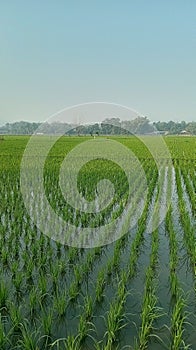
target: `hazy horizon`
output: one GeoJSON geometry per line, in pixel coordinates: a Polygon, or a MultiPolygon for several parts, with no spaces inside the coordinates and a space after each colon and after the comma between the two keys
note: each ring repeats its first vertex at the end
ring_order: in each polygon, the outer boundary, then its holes
{"type": "Polygon", "coordinates": [[[0,107],[0,125],[17,121],[43,122],[56,112],[73,105],[96,101],[101,101],[123,105],[135,110],[140,114],[147,116],[152,121],[183,121],[190,122],[196,120],[196,102],[195,98],[196,82],[196,24],[195,20],[196,2],[192,0],[186,2],[179,0],[159,2],[152,0],[113,2],[68,1],[46,2],[20,0],[16,2],[0,2],[0,38],[1,42],[0,69],[1,82],[0,87],[1,102],[0,107]]]}

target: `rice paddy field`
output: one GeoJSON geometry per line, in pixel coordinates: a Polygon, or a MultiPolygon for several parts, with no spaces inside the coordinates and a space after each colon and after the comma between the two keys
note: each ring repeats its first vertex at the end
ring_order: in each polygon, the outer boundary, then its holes
{"type": "MultiPolygon", "coordinates": [[[[61,349],[76,350],[148,349],[152,350],[167,349],[174,350],[183,349],[196,349],[196,225],[195,221],[196,205],[196,137],[167,136],[164,139],[171,154],[172,166],[168,168],[165,157],[159,174],[154,159],[138,138],[131,136],[113,138],[131,150],[135,154],[145,171],[148,187],[147,199],[140,216],[136,223],[130,230],[128,226],[119,239],[107,245],[90,248],[79,248],[60,243],[43,234],[34,223],[24,205],[20,187],[20,166],[24,150],[29,140],[29,136],[5,136],[0,142],[0,350],[20,349],[27,350],[61,349]],[[166,201],[173,190],[173,196],[167,213],[154,230],[150,231],[148,220],[152,213],[155,222],[161,218],[161,205],[156,205],[158,196],[162,196],[162,202],[166,201]]],[[[66,154],[76,146],[91,138],[62,136],[49,153],[44,169],[45,191],[50,204],[59,215],[81,228],[90,222],[93,227],[112,219],[120,213],[127,198],[128,185],[124,171],[113,162],[102,159],[90,161],[81,169],[78,179],[78,188],[88,200],[94,199],[96,182],[103,177],[114,182],[115,194],[113,201],[99,216],[87,214],[80,215],[64,202],[58,182],[60,166],[66,154]]],[[[139,173],[134,179],[137,189],[142,185],[139,173]]],[[[37,146],[41,147],[43,136],[37,136],[37,146]]],[[[156,148],[156,136],[145,136],[151,138],[156,148]]],[[[42,217],[42,208],[36,208],[42,217]]],[[[35,161],[32,157],[32,168],[35,161]]]]}

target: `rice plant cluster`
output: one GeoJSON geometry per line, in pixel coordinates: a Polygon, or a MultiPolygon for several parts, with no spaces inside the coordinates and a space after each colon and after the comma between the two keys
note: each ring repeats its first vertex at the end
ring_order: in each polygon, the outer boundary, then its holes
{"type": "MultiPolygon", "coordinates": [[[[140,215],[133,228],[130,224],[130,215],[126,217],[121,227],[121,238],[110,244],[89,249],[72,247],[54,240],[42,233],[35,224],[25,207],[20,189],[20,167],[22,156],[28,141],[27,136],[6,136],[0,143],[0,350],[20,349],[25,350],[65,350],[94,350],[131,349],[136,350],[157,349],[196,349],[196,225],[195,221],[196,205],[196,137],[165,137],[165,141],[171,153],[172,167],[168,167],[168,160],[163,157],[160,172],[149,150],[134,136],[116,137],[117,141],[129,148],[139,160],[145,172],[148,188],[147,199],[144,204],[140,215]],[[169,200],[173,192],[172,199],[165,217],[161,221],[162,203],[169,200]]],[[[86,141],[88,137],[69,137],[63,136],[50,151],[44,169],[44,180],[45,192],[49,202],[57,214],[80,229],[89,225],[93,228],[113,220],[122,213],[128,197],[128,185],[125,173],[116,163],[102,159],[90,161],[81,169],[78,179],[78,189],[87,200],[94,200],[96,193],[96,183],[104,178],[109,179],[114,184],[115,194],[111,204],[98,214],[81,213],[65,203],[59,184],[59,169],[66,154],[79,143],[86,141]]],[[[136,168],[132,180],[137,193],[132,214],[141,204],[139,200],[143,189],[143,181],[140,173],[136,168]]],[[[32,210],[36,210],[43,216],[42,207],[34,201],[32,210]]],[[[37,143],[41,145],[42,136],[37,136],[37,143]]],[[[156,148],[156,136],[152,136],[152,141],[156,148]]],[[[32,156],[32,168],[35,160],[32,156]]]]}

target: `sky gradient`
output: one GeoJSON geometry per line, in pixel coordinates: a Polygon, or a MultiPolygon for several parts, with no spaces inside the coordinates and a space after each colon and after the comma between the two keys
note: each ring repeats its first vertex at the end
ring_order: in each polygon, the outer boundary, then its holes
{"type": "Polygon", "coordinates": [[[33,0],[20,0],[6,1],[0,0],[0,124],[17,120],[38,121],[44,121],[52,114],[66,107],[81,103],[96,101],[102,101],[121,104],[137,110],[148,117],[152,121],[162,120],[189,121],[196,120],[196,0],[190,0],[153,0],[101,1],[33,0]]]}

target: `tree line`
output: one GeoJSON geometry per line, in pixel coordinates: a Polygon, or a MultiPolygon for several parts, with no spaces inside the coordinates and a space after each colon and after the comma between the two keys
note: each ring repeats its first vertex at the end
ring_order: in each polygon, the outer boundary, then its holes
{"type": "Polygon", "coordinates": [[[115,135],[138,134],[154,134],[158,133],[167,134],[180,134],[186,132],[196,136],[196,122],[187,122],[183,121],[179,122],[170,121],[168,122],[164,122],[160,121],[152,123],[150,121],[147,117],[141,117],[139,116],[132,120],[122,121],[118,118],[106,118],[103,122],[85,125],[77,125],[64,123],[60,122],[47,123],[41,123],[22,121],[10,123],[6,123],[4,126],[0,127],[0,134],[3,135],[7,134],[10,135],[31,135],[35,133],[44,134],[57,134],[80,135],[115,135]]]}

